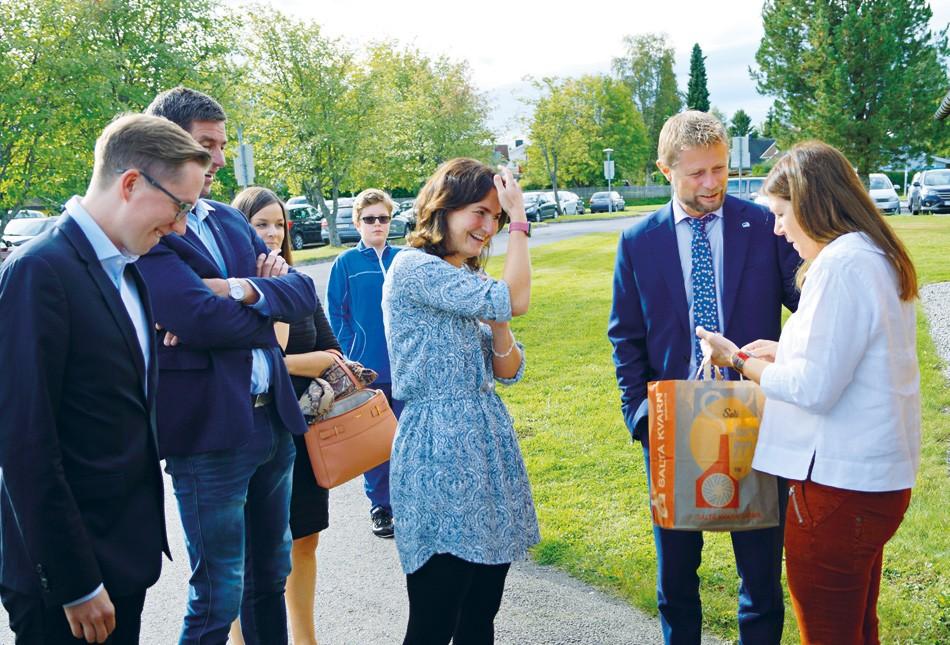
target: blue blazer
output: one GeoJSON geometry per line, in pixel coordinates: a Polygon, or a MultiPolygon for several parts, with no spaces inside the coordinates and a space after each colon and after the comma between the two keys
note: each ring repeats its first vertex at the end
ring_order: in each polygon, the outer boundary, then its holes
{"type": "MultiPolygon", "coordinates": [[[[653,380],[684,379],[689,378],[691,349],[695,331],[691,327],[685,288],[676,237],[672,202],[632,225],[621,235],[616,260],[613,287],[613,302],[608,327],[608,336],[614,348],[613,356],[621,397],[621,406],[625,422],[634,439],[645,437],[647,421],[646,383],[653,380]]],[[[789,243],[773,233],[773,216],[770,211],[753,203],[727,196],[723,211],[723,249],[722,306],[724,335],[740,346],[758,339],[777,340],[780,334],[782,304],[794,311],[799,300],[794,276],[801,259],[789,243]]]]}
{"type": "MultiPolygon", "coordinates": [[[[154,412],[157,370],[153,359],[147,372],[136,331],[116,287],[104,270],[78,223],[65,214],[56,227],[14,252],[0,271],[0,354],[6,363],[0,374],[0,585],[44,600],[50,608],[82,598],[102,583],[113,598],[142,592],[159,578],[162,551],[168,552],[164,523],[163,482],[156,445],[154,412]]],[[[125,268],[136,284],[148,321],[152,321],[147,288],[134,264],[125,268]]],[[[156,356],[154,341],[149,352],[156,356]]]]}
{"type": "Polygon", "coordinates": [[[269,251],[241,213],[222,203],[206,201],[213,209],[206,219],[221,251],[228,273],[224,276],[196,234],[189,228],[184,236],[168,235],[137,263],[150,289],[156,322],[179,337],[179,345],[170,348],[159,342],[158,434],[161,457],[188,455],[234,448],[248,442],[253,431],[253,408],[249,405],[253,347],[267,350],[272,372],[271,390],[277,411],[285,427],[295,434],[304,434],[306,428],[273,328],[274,321],[293,322],[312,316],[317,306],[315,288],[309,276],[295,271],[277,278],[256,278],[256,256],[269,251]],[[270,310],[270,318],[228,298],[217,297],[202,283],[203,278],[247,277],[260,289],[270,310]]]}

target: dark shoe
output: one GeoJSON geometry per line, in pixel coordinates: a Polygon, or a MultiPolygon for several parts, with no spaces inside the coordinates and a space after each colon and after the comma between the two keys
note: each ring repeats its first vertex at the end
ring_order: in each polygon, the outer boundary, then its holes
{"type": "Polygon", "coordinates": [[[377,537],[384,538],[394,538],[394,523],[391,511],[383,507],[379,506],[372,508],[371,513],[372,531],[377,537]]]}

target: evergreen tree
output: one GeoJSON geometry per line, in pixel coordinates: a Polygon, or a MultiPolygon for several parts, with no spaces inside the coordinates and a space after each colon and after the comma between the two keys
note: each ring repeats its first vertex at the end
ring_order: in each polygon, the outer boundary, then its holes
{"type": "Polygon", "coordinates": [[[707,77],[705,65],[705,58],[698,43],[693,46],[691,57],[688,90],[686,104],[689,109],[698,110],[708,112],[710,108],[709,95],[707,84],[707,77]]]}
{"type": "Polygon", "coordinates": [[[764,34],[756,55],[758,70],[753,73],[759,93],[776,97],[775,108],[781,127],[780,146],[805,138],[819,138],[841,149],[863,176],[889,162],[938,150],[950,137],[950,130],[933,121],[933,112],[946,89],[947,27],[933,33],[929,26],[932,15],[927,0],[868,0],[848,3],[841,0],[766,0],[763,10],[764,34]]]}
{"type": "Polygon", "coordinates": [[[729,135],[733,137],[750,135],[749,134],[755,131],[751,124],[751,117],[741,108],[736,111],[731,120],[731,123],[729,127],[729,135]]]}

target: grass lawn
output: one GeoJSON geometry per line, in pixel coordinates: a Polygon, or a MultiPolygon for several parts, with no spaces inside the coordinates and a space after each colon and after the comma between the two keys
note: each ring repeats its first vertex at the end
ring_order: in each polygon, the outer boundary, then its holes
{"type": "Polygon", "coordinates": [[[588,221],[620,218],[651,213],[660,207],[654,204],[652,205],[641,205],[627,206],[624,211],[609,213],[587,213],[583,215],[565,215],[557,218],[556,222],[588,221]]]}
{"type": "MultiPolygon", "coordinates": [[[[327,245],[305,248],[298,251],[293,251],[294,264],[311,264],[324,261],[330,261],[343,252],[355,246],[355,243],[346,243],[341,247],[334,247],[327,245]]],[[[405,238],[397,238],[389,240],[389,244],[398,246],[405,244],[405,238]]]]}
{"type": "MultiPolygon", "coordinates": [[[[619,399],[606,332],[617,235],[597,233],[533,250],[534,284],[531,312],[514,323],[515,332],[528,348],[528,371],[522,384],[502,391],[518,429],[534,492],[543,539],[533,553],[538,562],[554,564],[655,614],[655,558],[642,454],[639,444],[632,445],[619,411],[619,399]]],[[[883,587],[879,608],[884,643],[950,643],[950,533],[947,529],[947,510],[950,506],[947,453],[950,442],[950,390],[940,374],[938,361],[921,309],[918,327],[918,343],[922,376],[924,439],[922,464],[911,506],[901,528],[886,550],[883,587]]],[[[701,576],[706,630],[735,641],[737,582],[728,534],[707,533],[701,576]]],[[[888,217],[911,249],[923,282],[950,281],[950,217],[888,217]]],[[[799,642],[794,618],[788,604],[784,643],[799,642]]],[[[489,262],[492,272],[501,273],[501,257],[489,262]]]]}

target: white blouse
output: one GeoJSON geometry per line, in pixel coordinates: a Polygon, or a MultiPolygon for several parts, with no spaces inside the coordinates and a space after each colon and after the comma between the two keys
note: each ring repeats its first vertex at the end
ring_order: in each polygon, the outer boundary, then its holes
{"type": "Polygon", "coordinates": [[[791,316],[782,330],[775,361],[762,373],[761,386],[767,400],[753,463],[755,469],[793,479],[805,479],[813,459],[812,480],[830,486],[857,491],[888,491],[912,488],[920,461],[921,423],[919,372],[916,351],[915,304],[899,300],[897,275],[884,255],[864,233],[848,233],[828,244],[819,254],[808,271],[797,312],[791,316]]]}

